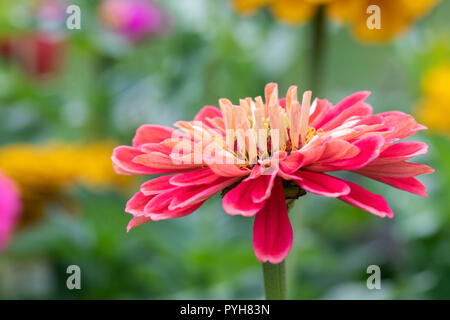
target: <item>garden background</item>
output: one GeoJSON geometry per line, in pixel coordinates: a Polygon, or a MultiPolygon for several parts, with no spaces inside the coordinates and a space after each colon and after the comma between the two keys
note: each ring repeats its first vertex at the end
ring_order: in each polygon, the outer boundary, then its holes
{"type": "MultiPolygon", "coordinates": [[[[178,120],[189,120],[205,105],[218,105],[218,98],[227,97],[236,104],[239,98],[261,96],[266,82],[277,82],[284,93],[294,83],[303,91],[313,86],[310,69],[312,21],[294,25],[276,21],[268,8],[250,14],[241,14],[226,0],[167,0],[157,2],[155,24],[137,35],[120,28],[100,1],[77,0],[69,1],[1,0],[0,8],[0,169],[18,185],[24,195],[21,216],[7,247],[0,253],[0,299],[263,299],[261,266],[252,252],[252,219],[229,216],[223,212],[219,195],[209,201],[193,214],[179,219],[148,223],[126,233],[126,226],[132,216],[124,212],[125,203],[144,179],[116,176],[109,161],[114,146],[130,143],[137,127],[145,123],[169,125],[178,120]],[[67,30],[66,9],[71,3],[81,7],[81,29],[67,30]],[[81,290],[67,290],[68,265],[78,265],[81,269],[81,290]]],[[[418,139],[429,144],[430,152],[418,160],[436,169],[436,173],[419,178],[428,188],[428,199],[368,181],[370,191],[385,196],[395,214],[395,219],[382,219],[337,201],[308,194],[297,201],[290,215],[294,231],[293,248],[286,260],[289,299],[450,299],[450,72],[450,1],[443,0],[392,40],[370,43],[355,38],[350,27],[327,20],[322,50],[320,97],[335,103],[355,91],[371,90],[369,100],[376,112],[399,110],[412,114],[430,130],[418,133],[418,139]],[[382,278],[382,290],[368,290],[366,268],[371,265],[380,265],[382,278]]]]}

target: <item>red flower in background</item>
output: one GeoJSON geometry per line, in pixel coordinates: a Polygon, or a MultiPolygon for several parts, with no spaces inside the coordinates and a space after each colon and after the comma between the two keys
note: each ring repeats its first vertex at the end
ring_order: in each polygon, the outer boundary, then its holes
{"type": "Polygon", "coordinates": [[[63,64],[65,53],[65,41],[64,37],[51,33],[37,32],[29,34],[20,34],[0,39],[0,53],[2,57],[8,61],[13,61],[19,64],[22,69],[28,74],[40,79],[52,77],[58,74],[61,70],[63,64]]]}

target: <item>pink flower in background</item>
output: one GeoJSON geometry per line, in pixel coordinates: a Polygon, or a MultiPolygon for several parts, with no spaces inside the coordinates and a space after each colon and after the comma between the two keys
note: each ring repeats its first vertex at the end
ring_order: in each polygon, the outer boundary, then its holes
{"type": "Polygon", "coordinates": [[[162,32],[166,24],[164,15],[160,8],[156,4],[149,0],[103,0],[100,6],[99,11],[100,16],[105,26],[123,35],[132,41],[138,41],[149,35],[162,32]]]}
{"type": "Polygon", "coordinates": [[[9,180],[0,172],[0,252],[4,250],[8,243],[10,236],[17,221],[19,216],[20,208],[20,201],[18,193],[16,188],[14,184],[9,180]]]}
{"type": "Polygon", "coordinates": [[[333,176],[328,173],[340,171],[350,171],[406,191],[426,197],[426,188],[414,177],[433,172],[433,168],[405,160],[427,153],[428,146],[421,142],[398,142],[426,128],[417,123],[411,115],[396,111],[373,114],[371,106],[364,101],[371,94],[366,91],[354,93],[333,106],[328,100],[316,99],[311,105],[311,91],[304,93],[301,106],[297,98],[297,90],[295,86],[290,87],[285,98],[279,100],[277,84],[271,83],[265,87],[265,104],[261,97],[241,99],[238,107],[226,99],[219,100],[220,109],[210,106],[204,107],[192,121],[180,121],[173,124],[177,129],[155,125],[143,125],[137,130],[132,146],[118,146],[111,157],[117,173],[137,175],[167,174],[147,181],[127,203],[126,211],[134,216],[128,226],[128,230],[147,222],[186,216],[196,210],[208,199],[220,191],[224,191],[223,208],[228,214],[255,217],[253,232],[253,244],[256,257],[262,262],[281,263],[291,249],[293,238],[293,231],[289,220],[286,200],[292,201],[307,192],[337,199],[378,216],[392,218],[394,214],[382,196],[373,193],[354,183],[333,176]]]}
{"type": "Polygon", "coordinates": [[[47,23],[58,23],[65,22],[66,16],[66,9],[68,5],[66,1],[60,0],[45,0],[40,2],[37,8],[36,17],[40,22],[47,23]]]}

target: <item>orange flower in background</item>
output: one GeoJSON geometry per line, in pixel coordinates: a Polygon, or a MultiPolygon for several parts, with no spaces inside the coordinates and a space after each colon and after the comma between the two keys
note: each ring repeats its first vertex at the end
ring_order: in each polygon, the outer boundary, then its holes
{"type": "Polygon", "coordinates": [[[233,0],[234,7],[239,13],[250,14],[263,7],[268,6],[276,19],[289,24],[298,24],[309,20],[315,15],[320,5],[324,5],[327,16],[332,20],[350,25],[356,37],[361,40],[370,41],[386,41],[404,31],[418,19],[427,14],[440,0],[418,0],[414,1],[402,0],[233,0]],[[372,13],[367,11],[370,5],[377,5],[380,9],[381,29],[369,29],[367,26],[367,20],[372,13]]]}
{"type": "Polygon", "coordinates": [[[35,145],[25,144],[12,144],[0,148],[0,168],[8,177],[16,183],[21,192],[23,209],[20,221],[21,227],[30,224],[38,220],[44,213],[46,208],[50,203],[55,202],[67,204],[64,193],[71,188],[77,185],[82,185],[94,190],[109,188],[122,188],[131,182],[130,177],[117,176],[111,166],[110,161],[110,155],[114,147],[114,143],[105,141],[86,144],[69,144],[59,143],[35,145]]]}
{"type": "Polygon", "coordinates": [[[418,104],[416,108],[417,117],[432,131],[450,136],[450,118],[446,116],[450,113],[450,61],[447,63],[435,66],[426,72],[422,81],[422,89],[424,96],[418,104]]]}

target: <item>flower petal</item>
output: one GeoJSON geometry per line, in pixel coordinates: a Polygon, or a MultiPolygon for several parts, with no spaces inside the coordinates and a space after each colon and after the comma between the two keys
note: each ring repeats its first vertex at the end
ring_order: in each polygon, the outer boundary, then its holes
{"type": "MultiPolygon", "coordinates": [[[[262,202],[266,200],[270,197],[271,191],[273,187],[274,181],[277,176],[278,170],[276,167],[272,167],[270,171],[267,172],[267,174],[263,174],[256,180],[253,188],[246,192],[251,192],[251,198],[254,203],[258,203],[262,202]]],[[[252,169],[259,168],[256,170],[261,170],[259,165],[252,169]]]]}
{"type": "Polygon", "coordinates": [[[344,181],[326,174],[313,172],[304,170],[301,170],[291,176],[294,181],[302,188],[307,191],[319,195],[329,197],[336,197],[348,194],[350,191],[350,189],[344,181]]]}
{"type": "Polygon", "coordinates": [[[195,115],[194,121],[200,121],[206,123],[206,119],[209,118],[213,118],[218,117],[222,118],[222,115],[221,110],[213,106],[206,106],[202,108],[196,116],[195,115]]]}
{"type": "Polygon", "coordinates": [[[370,91],[359,91],[361,92],[356,92],[345,98],[333,107],[329,109],[325,116],[319,121],[315,120],[314,122],[314,126],[317,130],[323,126],[333,119],[334,119],[342,113],[347,109],[363,101],[371,94],[370,91]]]}
{"type": "Polygon", "coordinates": [[[161,209],[155,212],[151,212],[146,207],[146,215],[151,218],[152,221],[156,221],[163,220],[178,218],[186,216],[192,213],[196,210],[202,205],[203,205],[204,201],[197,203],[194,205],[180,208],[173,210],[171,210],[167,208],[161,209]]]}
{"type": "Polygon", "coordinates": [[[134,163],[153,169],[159,173],[164,173],[177,172],[194,168],[201,166],[198,164],[182,163],[178,163],[171,158],[170,156],[160,152],[152,152],[136,156],[133,160],[134,163]]]}
{"type": "Polygon", "coordinates": [[[120,146],[114,149],[112,157],[113,166],[117,173],[122,174],[141,174],[145,175],[154,174],[165,173],[165,171],[148,167],[137,163],[133,161],[135,158],[144,154],[143,152],[136,148],[127,146],[120,146]]]}
{"type": "Polygon", "coordinates": [[[412,177],[420,175],[433,173],[434,169],[426,165],[422,164],[400,161],[402,162],[397,162],[385,164],[370,164],[358,170],[355,170],[355,172],[363,175],[370,175],[384,177],[392,177],[401,178],[412,177]]]}
{"type": "Polygon", "coordinates": [[[375,215],[382,217],[386,217],[393,218],[394,214],[388,205],[385,199],[381,195],[374,194],[363,188],[358,185],[348,181],[345,181],[351,189],[350,193],[347,195],[339,197],[338,199],[351,205],[369,212],[375,215]]]}
{"type": "Polygon", "coordinates": [[[289,219],[286,206],[286,202],[281,178],[277,177],[271,195],[265,203],[265,204],[258,212],[255,217],[253,232],[253,244],[255,255],[260,262],[268,262],[275,264],[282,262],[289,252],[292,246],[293,238],[293,231],[289,219]]]}
{"type": "Polygon", "coordinates": [[[142,193],[143,192],[138,192],[127,202],[125,212],[138,216],[144,215],[144,209],[147,204],[154,196],[147,196],[142,193]]]}
{"type": "Polygon", "coordinates": [[[375,159],[379,156],[380,151],[384,144],[384,140],[381,136],[373,135],[374,136],[369,136],[355,142],[353,145],[359,148],[360,152],[355,156],[351,158],[347,159],[339,160],[332,162],[326,163],[326,168],[322,167],[315,168],[313,164],[310,169],[314,168],[315,171],[322,171],[345,170],[354,170],[363,167],[375,159]]]}
{"type": "Polygon", "coordinates": [[[375,180],[389,185],[402,190],[427,198],[426,187],[419,181],[413,177],[406,177],[402,178],[398,177],[382,177],[371,175],[364,175],[367,177],[375,180]]]}
{"type": "Polygon", "coordinates": [[[170,180],[170,184],[178,186],[191,186],[207,184],[212,183],[221,177],[215,174],[210,168],[204,168],[206,169],[201,169],[184,173],[182,173],[172,176],[170,180]]]}
{"type": "Polygon", "coordinates": [[[300,169],[303,165],[305,157],[303,153],[296,151],[294,151],[282,161],[280,163],[280,169],[285,173],[289,174],[294,172],[300,169]]]}
{"type": "Polygon", "coordinates": [[[254,203],[251,190],[262,189],[265,184],[266,178],[263,177],[257,174],[254,174],[241,182],[234,188],[227,193],[223,198],[223,207],[224,211],[231,215],[242,215],[247,217],[255,215],[264,205],[264,201],[254,203]]]}
{"type": "Polygon", "coordinates": [[[412,141],[410,142],[400,142],[390,146],[382,152],[376,160],[371,164],[377,164],[393,162],[397,161],[406,160],[416,156],[426,154],[428,150],[428,145],[425,143],[412,141]]]}
{"type": "Polygon", "coordinates": [[[141,225],[147,222],[151,221],[151,218],[143,216],[136,216],[131,219],[127,226],[127,231],[128,233],[131,229],[141,225]]]}
{"type": "Polygon", "coordinates": [[[322,126],[322,129],[326,131],[331,130],[338,127],[342,125],[350,118],[356,116],[360,117],[370,115],[372,114],[372,107],[366,103],[360,102],[344,110],[322,126]]]}
{"type": "Polygon", "coordinates": [[[156,125],[145,124],[138,128],[135,136],[133,139],[132,146],[137,147],[146,143],[158,143],[162,141],[171,137],[175,129],[168,127],[156,125]]]}
{"type": "Polygon", "coordinates": [[[231,178],[221,177],[212,183],[205,185],[201,185],[182,187],[176,190],[175,195],[171,202],[170,201],[169,210],[179,209],[187,206],[191,206],[198,203],[206,200],[225,188],[231,185],[236,182],[240,178],[231,178]]]}
{"type": "Polygon", "coordinates": [[[164,175],[166,176],[161,176],[150,180],[146,182],[141,185],[140,190],[143,194],[147,196],[150,195],[156,195],[169,190],[176,188],[177,187],[173,185],[169,182],[171,178],[172,178],[176,175],[164,175]]]}

